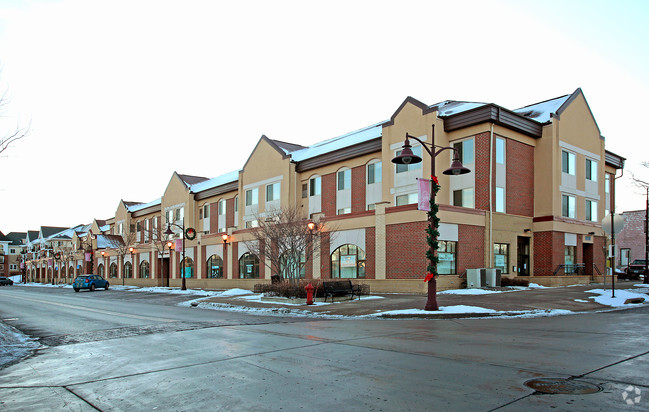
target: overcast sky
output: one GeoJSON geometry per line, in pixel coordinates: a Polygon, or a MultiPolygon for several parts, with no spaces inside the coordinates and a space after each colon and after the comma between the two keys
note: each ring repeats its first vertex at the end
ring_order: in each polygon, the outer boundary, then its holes
{"type": "Polygon", "coordinates": [[[0,232],[36,230],[42,225],[67,227],[113,216],[120,200],[147,202],[160,198],[174,171],[211,178],[241,168],[261,135],[306,146],[389,118],[408,95],[430,104],[449,99],[490,102],[512,109],[571,93],[581,86],[606,141],[607,149],[627,158],[625,174],[618,182],[618,212],[645,208],[643,192],[632,187],[626,178],[634,172],[649,180],[649,170],[639,164],[649,160],[645,125],[649,59],[649,1],[326,1],[121,1],[62,0],[40,1],[1,0],[0,5],[0,90],[7,90],[10,103],[0,123],[1,135],[32,122],[28,136],[0,155],[0,232]]]}

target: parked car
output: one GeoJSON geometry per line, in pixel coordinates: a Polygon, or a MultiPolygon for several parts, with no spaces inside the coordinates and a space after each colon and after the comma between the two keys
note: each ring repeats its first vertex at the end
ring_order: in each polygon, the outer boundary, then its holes
{"type": "Polygon", "coordinates": [[[9,285],[13,285],[13,281],[10,279],[6,277],[0,277],[0,286],[9,285]]]}
{"type": "Polygon", "coordinates": [[[75,292],[79,292],[81,288],[82,289],[89,289],[91,292],[98,288],[103,288],[107,290],[109,289],[109,282],[100,275],[82,275],[75,278],[72,286],[75,292]]]}
{"type": "Polygon", "coordinates": [[[647,261],[644,259],[636,259],[630,264],[629,264],[625,271],[625,275],[626,276],[622,277],[618,274],[618,279],[622,278],[629,279],[640,279],[644,272],[645,266],[647,261]]]}

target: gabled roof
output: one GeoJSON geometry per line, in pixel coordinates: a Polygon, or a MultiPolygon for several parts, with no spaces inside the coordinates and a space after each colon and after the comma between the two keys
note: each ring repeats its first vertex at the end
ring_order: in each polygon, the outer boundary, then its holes
{"type": "Polygon", "coordinates": [[[40,234],[41,233],[43,237],[44,238],[48,238],[57,233],[67,230],[69,228],[63,227],[55,227],[41,226],[40,234]]]}
{"type": "Polygon", "coordinates": [[[131,213],[154,206],[158,205],[162,205],[161,204],[162,197],[148,203],[142,203],[128,202],[133,204],[127,205],[125,201],[124,203],[127,208],[127,211],[131,213]]]}
{"type": "Polygon", "coordinates": [[[6,237],[10,239],[12,243],[10,244],[15,245],[22,245],[24,240],[26,239],[26,232],[11,232],[6,235],[6,237]]]}
{"type": "Polygon", "coordinates": [[[204,177],[187,175],[181,174],[177,174],[180,179],[185,183],[188,188],[192,186],[191,185],[199,183],[208,180],[208,178],[204,177]]]}
{"type": "Polygon", "coordinates": [[[39,236],[39,231],[29,231],[29,229],[27,233],[28,235],[28,239],[30,242],[36,240],[39,236]]]}
{"type": "Polygon", "coordinates": [[[300,145],[281,141],[277,140],[272,140],[273,144],[274,143],[285,152],[285,154],[302,149],[306,148],[305,147],[300,145]]]}
{"type": "Polygon", "coordinates": [[[0,242],[10,242],[12,241],[9,237],[5,235],[0,231],[0,242]]]}
{"type": "Polygon", "coordinates": [[[117,248],[124,245],[123,239],[121,235],[105,235],[101,234],[97,236],[97,248],[100,249],[113,248],[117,248]]]}
{"type": "Polygon", "coordinates": [[[240,169],[204,181],[193,185],[189,188],[192,193],[197,193],[201,192],[229,183],[235,182],[239,179],[239,174],[241,170],[240,169]]]}
{"type": "Polygon", "coordinates": [[[299,162],[345,148],[372,140],[382,136],[382,126],[386,121],[374,124],[347,134],[323,141],[302,149],[288,153],[294,162],[299,162]]]}
{"type": "Polygon", "coordinates": [[[438,111],[438,116],[442,117],[449,116],[460,113],[480,107],[482,107],[488,103],[447,100],[446,101],[429,106],[429,110],[438,111]]]}
{"type": "Polygon", "coordinates": [[[536,121],[542,123],[547,123],[551,121],[552,116],[556,114],[562,106],[564,106],[571,95],[566,95],[536,103],[512,111],[522,116],[536,121]]]}

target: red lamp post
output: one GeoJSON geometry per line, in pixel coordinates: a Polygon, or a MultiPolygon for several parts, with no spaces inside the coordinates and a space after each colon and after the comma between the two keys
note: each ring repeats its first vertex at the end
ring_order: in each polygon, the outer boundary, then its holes
{"type": "Polygon", "coordinates": [[[423,160],[412,152],[409,139],[413,139],[420,143],[422,146],[431,157],[431,175],[433,187],[430,193],[430,210],[428,213],[428,241],[430,248],[427,254],[429,259],[428,274],[425,280],[428,284],[428,298],[424,310],[431,311],[439,310],[436,298],[437,258],[436,253],[438,246],[437,241],[438,229],[437,206],[435,203],[435,196],[439,186],[436,179],[435,172],[435,158],[442,152],[446,150],[453,150],[454,154],[453,161],[450,168],[444,171],[443,174],[450,175],[457,175],[466,174],[471,172],[468,168],[464,167],[460,161],[458,151],[452,147],[444,147],[435,145],[435,126],[432,124],[431,143],[425,142],[416,137],[406,133],[406,137],[401,154],[393,158],[392,162],[396,164],[417,164],[423,160]]]}

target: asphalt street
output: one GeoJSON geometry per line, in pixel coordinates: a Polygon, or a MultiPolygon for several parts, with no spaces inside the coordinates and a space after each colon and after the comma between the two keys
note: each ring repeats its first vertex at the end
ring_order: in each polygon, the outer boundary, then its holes
{"type": "Polygon", "coordinates": [[[0,410],[97,410],[108,411],[171,410],[383,410],[387,411],[472,410],[649,410],[648,306],[625,310],[537,318],[312,320],[308,318],[268,317],[174,306],[189,297],[109,291],[77,294],[68,289],[14,287],[0,290],[0,316],[7,323],[39,339],[41,346],[34,355],[0,370],[0,410]],[[530,379],[557,378],[562,382],[597,388],[595,393],[544,394],[525,385],[530,379]]]}

